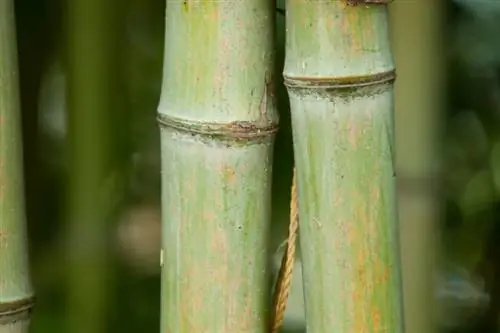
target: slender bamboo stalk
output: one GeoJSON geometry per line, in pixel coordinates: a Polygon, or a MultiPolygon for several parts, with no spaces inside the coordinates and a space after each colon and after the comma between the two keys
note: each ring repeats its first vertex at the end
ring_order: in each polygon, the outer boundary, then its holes
{"type": "Polygon", "coordinates": [[[117,127],[123,126],[125,122],[112,122],[115,113],[116,79],[115,64],[119,62],[115,57],[117,11],[119,6],[115,1],[87,0],[72,0],[68,2],[67,19],[68,111],[68,155],[69,159],[68,204],[68,234],[66,238],[68,299],[67,312],[67,331],[75,333],[99,333],[108,331],[107,324],[110,296],[109,282],[112,275],[109,249],[110,219],[121,192],[109,193],[115,189],[119,175],[116,171],[116,151],[112,144],[117,127]]]}
{"type": "Polygon", "coordinates": [[[23,180],[22,149],[19,99],[17,51],[15,30],[13,0],[0,0],[0,333],[28,333],[30,319],[29,312],[33,305],[34,295],[29,275],[23,180]]]}
{"type": "Polygon", "coordinates": [[[381,4],[349,6],[345,1],[287,0],[287,36],[284,75],[290,98],[299,198],[300,232],[307,327],[308,332],[403,332],[403,314],[395,188],[394,160],[393,91],[394,69],[389,40],[386,5],[381,4]]]}
{"type": "Polygon", "coordinates": [[[273,69],[274,3],[266,0],[222,1],[201,0],[171,1],[167,2],[163,87],[158,112],[161,133],[162,179],[163,248],[161,332],[189,333],[194,332],[265,332],[269,329],[270,281],[268,243],[270,223],[272,159],[273,144],[278,118],[274,105],[273,69]]]}
{"type": "Polygon", "coordinates": [[[437,328],[435,320],[437,311],[435,293],[437,255],[439,248],[437,243],[441,214],[442,192],[439,165],[439,154],[444,113],[443,77],[444,78],[442,29],[444,24],[444,1],[423,0],[419,1],[397,1],[389,7],[392,21],[395,59],[398,70],[398,79],[395,85],[396,124],[396,164],[398,179],[399,216],[401,228],[401,241],[406,329],[407,333],[435,332],[437,328]],[[407,47],[410,40],[412,47],[407,47]]]}

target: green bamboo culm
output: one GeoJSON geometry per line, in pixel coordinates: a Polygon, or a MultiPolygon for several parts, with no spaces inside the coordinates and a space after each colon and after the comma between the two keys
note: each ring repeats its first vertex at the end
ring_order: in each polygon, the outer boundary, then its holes
{"type": "Polygon", "coordinates": [[[284,77],[290,98],[299,201],[300,233],[307,327],[308,332],[403,332],[403,305],[396,202],[394,164],[393,82],[395,75],[390,46],[386,3],[364,4],[359,1],[288,0],[286,6],[286,53],[284,77]]]}
{"type": "Polygon", "coordinates": [[[29,271],[24,195],[19,93],[17,50],[13,1],[9,0],[0,0],[0,333],[25,333],[29,332],[30,312],[34,302],[34,293],[31,283],[29,271]]]}
{"type": "Polygon", "coordinates": [[[445,61],[446,53],[444,49],[445,43],[443,31],[445,19],[445,2],[432,0],[421,0],[417,1],[396,1],[389,8],[392,30],[393,47],[398,76],[395,86],[396,152],[397,186],[401,242],[405,311],[406,333],[435,333],[439,331],[436,313],[440,313],[436,298],[436,280],[439,264],[444,259],[440,257],[440,227],[443,211],[442,207],[444,196],[442,175],[440,170],[445,116],[445,61]],[[412,47],[407,47],[410,39],[412,47]]]}
{"type": "Polygon", "coordinates": [[[275,9],[271,0],[222,1],[201,0],[167,0],[165,48],[162,91],[158,111],[161,140],[162,172],[163,263],[162,272],[161,332],[189,333],[194,332],[231,332],[267,333],[269,326],[270,301],[269,238],[270,230],[272,158],[274,139],[278,121],[274,97],[274,62],[273,45],[275,9]]]}
{"type": "Polygon", "coordinates": [[[66,147],[69,167],[67,187],[67,219],[65,244],[67,302],[65,319],[66,331],[74,333],[103,333],[109,330],[109,311],[112,307],[112,289],[113,269],[109,244],[112,218],[124,192],[120,185],[120,174],[116,159],[117,151],[114,142],[118,129],[126,125],[124,109],[121,110],[122,120],[116,122],[117,94],[116,86],[121,77],[115,66],[121,61],[117,56],[117,24],[121,5],[112,0],[72,0],[67,3],[66,12],[66,51],[65,55],[68,72],[67,101],[68,113],[68,138],[66,147]]]}

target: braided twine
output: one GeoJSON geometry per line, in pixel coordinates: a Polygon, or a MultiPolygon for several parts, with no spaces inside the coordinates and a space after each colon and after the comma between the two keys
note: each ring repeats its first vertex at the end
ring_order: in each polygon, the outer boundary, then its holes
{"type": "Polygon", "coordinates": [[[295,259],[296,241],[298,230],[298,199],[296,175],[296,170],[294,167],[291,192],[290,213],[289,233],[286,245],[286,249],[283,256],[277,281],[275,289],[273,308],[274,309],[271,324],[271,333],[277,333],[282,325],[286,308],[286,305],[290,292],[291,283],[293,275],[293,268],[295,259]]]}

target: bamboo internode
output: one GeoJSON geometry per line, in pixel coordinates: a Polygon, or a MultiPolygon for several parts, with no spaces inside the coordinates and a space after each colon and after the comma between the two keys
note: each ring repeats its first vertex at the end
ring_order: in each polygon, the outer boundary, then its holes
{"type": "Polygon", "coordinates": [[[34,303],[34,294],[29,275],[26,224],[24,198],[21,133],[18,78],[17,50],[13,0],[2,0],[0,4],[0,333],[28,333],[31,309],[34,303]]]}

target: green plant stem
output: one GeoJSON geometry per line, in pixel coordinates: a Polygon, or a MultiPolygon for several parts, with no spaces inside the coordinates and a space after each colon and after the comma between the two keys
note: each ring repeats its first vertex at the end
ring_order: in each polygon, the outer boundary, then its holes
{"type": "Polygon", "coordinates": [[[19,99],[17,50],[13,1],[9,0],[0,0],[0,333],[28,333],[30,318],[30,313],[34,300],[34,293],[31,283],[29,270],[24,195],[22,149],[19,99]]]}

